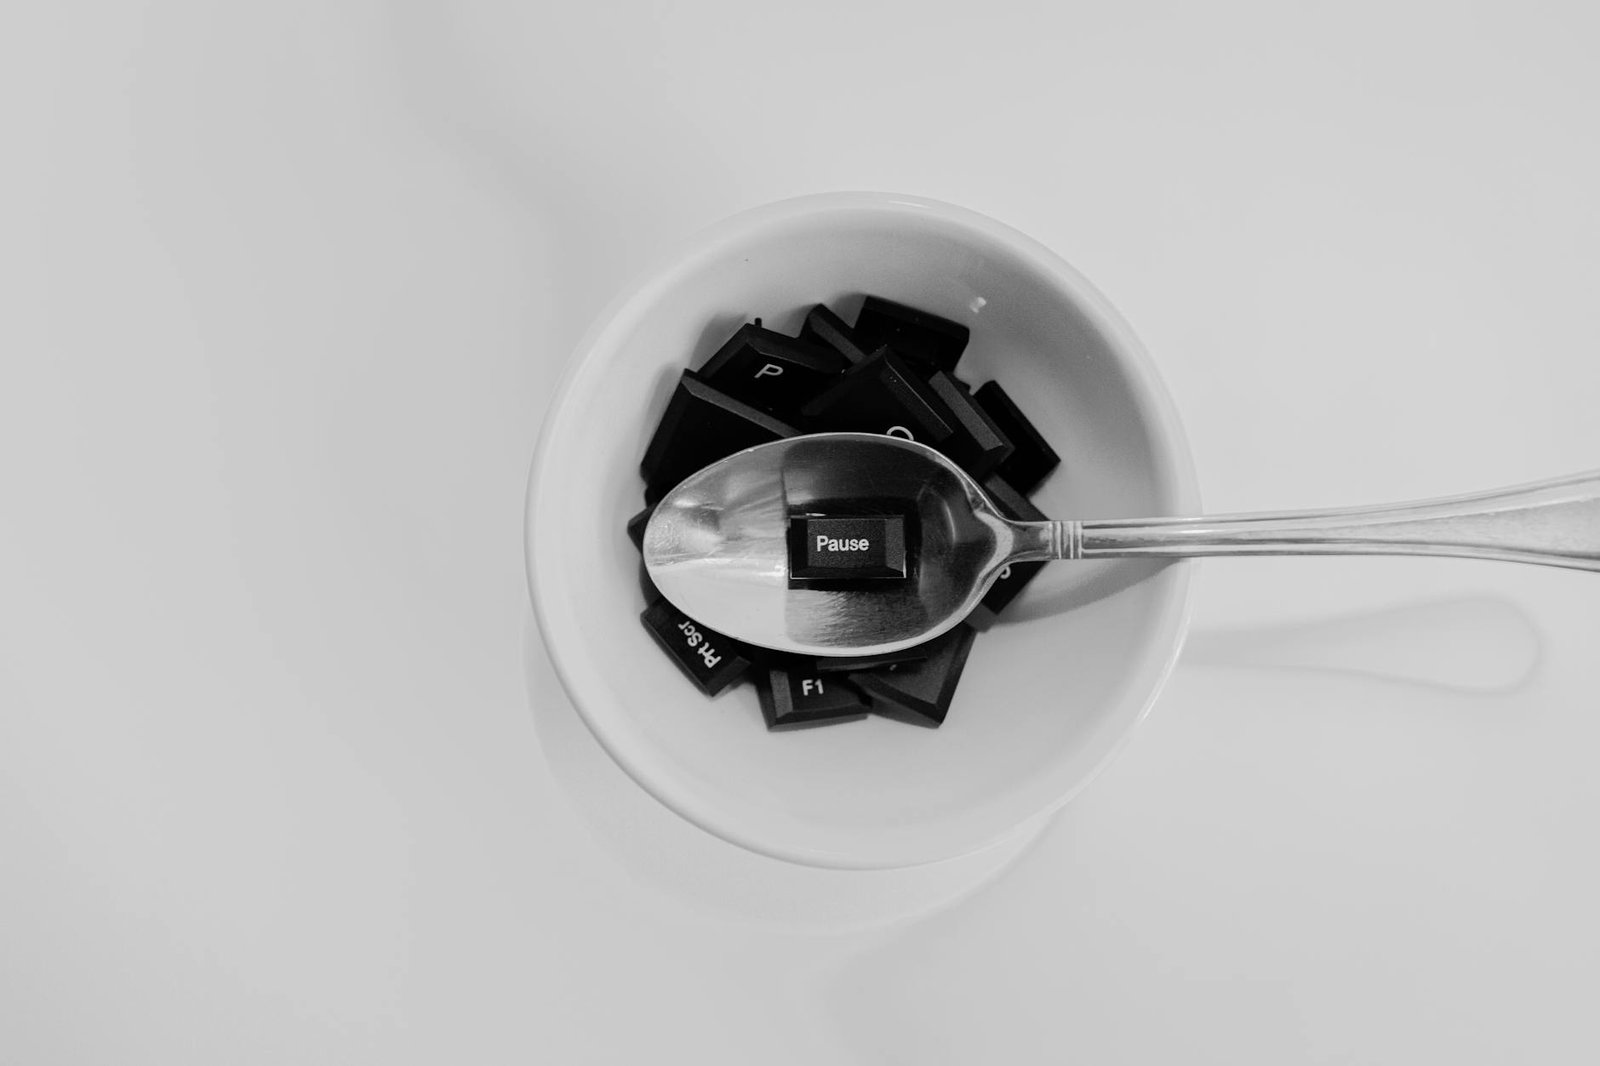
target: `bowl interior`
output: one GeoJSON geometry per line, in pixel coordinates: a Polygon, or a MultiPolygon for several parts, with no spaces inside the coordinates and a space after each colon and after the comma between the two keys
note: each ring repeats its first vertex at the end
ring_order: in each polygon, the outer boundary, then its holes
{"type": "Polygon", "coordinates": [[[708,232],[611,309],[586,339],[546,425],[529,498],[529,565],[542,632],[573,701],[604,746],[640,784],[686,817],[729,840],[784,859],[833,866],[890,867],[949,858],[984,847],[1067,799],[1090,778],[1145,711],[1176,655],[1185,617],[1188,567],[1129,562],[1059,563],[1047,566],[995,627],[979,636],[946,725],[934,731],[880,719],[780,734],[767,733],[749,683],[708,701],[679,675],[640,626],[639,560],[623,526],[643,504],[637,464],[681,369],[700,365],[739,324],[753,317],[792,334],[808,306],[824,301],[852,321],[863,293],[875,293],[964,322],[973,334],[958,374],[973,385],[998,379],[1064,459],[1034,499],[1052,517],[1098,518],[1183,512],[1196,503],[1187,454],[1166,397],[1128,331],[1083,280],[1044,248],[997,223],[962,210],[903,197],[840,195],[789,201],[737,217],[708,232]]]}

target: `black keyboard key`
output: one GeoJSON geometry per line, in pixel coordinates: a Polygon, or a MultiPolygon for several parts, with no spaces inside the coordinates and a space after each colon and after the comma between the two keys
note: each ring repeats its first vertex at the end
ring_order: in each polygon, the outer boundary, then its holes
{"type": "Polygon", "coordinates": [[[640,615],[644,626],[690,680],[708,696],[715,696],[745,674],[751,666],[751,652],[742,645],[694,621],[664,598],[659,598],[640,615]]]}
{"type": "Polygon", "coordinates": [[[867,716],[867,706],[860,693],[849,681],[837,675],[822,675],[810,661],[785,659],[760,672],[757,678],[759,700],[768,728],[775,731],[861,719],[867,716]]]}
{"type": "Polygon", "coordinates": [[[1060,461],[1058,455],[997,382],[991,381],[981,386],[973,396],[993,422],[1013,444],[1015,450],[997,466],[996,472],[1020,493],[1031,494],[1060,461]]]}
{"type": "Polygon", "coordinates": [[[941,725],[945,720],[976,635],[975,630],[963,623],[930,643],[931,653],[922,660],[871,672],[853,672],[847,675],[869,700],[872,712],[887,717],[933,727],[941,725]]]}
{"type": "Polygon", "coordinates": [[[799,430],[783,421],[706,384],[692,371],[685,371],[648,447],[640,468],[646,483],[646,501],[652,504],[686,478],[709,464],[748,447],[797,435],[799,430]]]}
{"type": "Polygon", "coordinates": [[[855,339],[867,351],[886,344],[900,355],[948,372],[953,371],[968,343],[970,332],[967,327],[938,316],[875,296],[867,296],[854,328],[855,339]]]}
{"type": "Polygon", "coordinates": [[[851,364],[842,353],[830,347],[792,338],[754,324],[745,324],[697,371],[701,379],[729,395],[770,412],[785,414],[794,412],[839,377],[851,364]]]}
{"type": "Polygon", "coordinates": [[[1013,453],[1012,443],[985,411],[953,376],[938,370],[927,378],[930,387],[953,416],[956,431],[937,447],[977,480],[983,480],[1013,453]]]}
{"type": "Polygon", "coordinates": [[[627,531],[630,538],[638,550],[642,551],[643,538],[649,519],[654,512],[655,506],[651,505],[646,507],[630,519],[627,524],[627,531]]]}
{"type": "Polygon", "coordinates": [[[905,519],[903,515],[875,515],[842,517],[799,515],[791,517],[789,531],[790,574],[791,584],[809,581],[903,580],[907,573],[905,519]]]}
{"type": "MultiPolygon", "coordinates": [[[[981,602],[982,607],[997,615],[1006,608],[1046,564],[1042,561],[1011,563],[1002,571],[1000,577],[984,596],[981,602]]],[[[1027,498],[998,476],[993,476],[983,481],[983,488],[1003,515],[1017,521],[1043,521],[1048,519],[1027,498]]]]}
{"type": "Polygon", "coordinates": [[[808,312],[799,334],[801,340],[826,346],[843,355],[852,366],[866,360],[868,352],[857,343],[853,331],[841,318],[825,305],[819,303],[808,312]]]}
{"type": "Polygon", "coordinates": [[[882,348],[848,371],[838,382],[803,408],[801,414],[822,429],[890,434],[937,447],[955,431],[952,415],[927,383],[894,354],[882,348]]]}

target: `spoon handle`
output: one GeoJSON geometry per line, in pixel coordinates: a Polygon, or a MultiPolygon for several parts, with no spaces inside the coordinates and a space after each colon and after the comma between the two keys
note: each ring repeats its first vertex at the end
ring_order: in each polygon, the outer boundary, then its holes
{"type": "Polygon", "coordinates": [[[1600,572],[1600,470],[1509,488],[1454,497],[1385,506],[1201,517],[1042,523],[1032,525],[1050,528],[1050,558],[1067,559],[1107,557],[1146,557],[1163,558],[1246,555],[1366,554],[1447,556],[1520,562],[1600,572]]]}

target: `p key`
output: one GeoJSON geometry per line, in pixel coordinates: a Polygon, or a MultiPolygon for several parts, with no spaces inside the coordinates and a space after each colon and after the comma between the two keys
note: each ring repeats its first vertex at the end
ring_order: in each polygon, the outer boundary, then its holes
{"type": "Polygon", "coordinates": [[[769,412],[791,414],[837,379],[851,365],[845,355],[830,347],[795,339],[753,324],[745,324],[698,371],[701,378],[725,393],[769,412]]]}

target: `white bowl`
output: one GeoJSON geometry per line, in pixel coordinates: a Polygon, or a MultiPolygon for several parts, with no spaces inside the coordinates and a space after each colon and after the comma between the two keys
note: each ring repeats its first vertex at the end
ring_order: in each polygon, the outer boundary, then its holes
{"type": "Polygon", "coordinates": [[[709,701],[680,676],[642,628],[639,561],[624,524],[643,504],[638,463],[681,369],[699,365],[741,323],[759,315],[767,326],[793,333],[807,307],[824,301],[852,321],[864,292],[881,295],[966,323],[973,337],[957,373],[972,384],[998,379],[1063,458],[1034,499],[1051,517],[1102,518],[1197,512],[1193,467],[1175,410],[1136,338],[1103,298],[1061,258],[1017,231],[964,209],[909,196],[847,193],[800,197],[742,213],[700,234],[611,305],[581,343],[551,406],[533,464],[525,536],[530,585],[541,631],[563,685],[601,745],[631,777],[669,808],[728,841],[777,858],[830,867],[892,868],[948,859],[983,848],[1069,800],[1104,765],[1149,708],[1176,658],[1187,624],[1190,565],[1135,562],[1056,563],[1046,567],[994,628],[978,637],[946,724],[934,731],[880,718],[783,734],[765,730],[752,685],[741,685],[709,701]]]}

